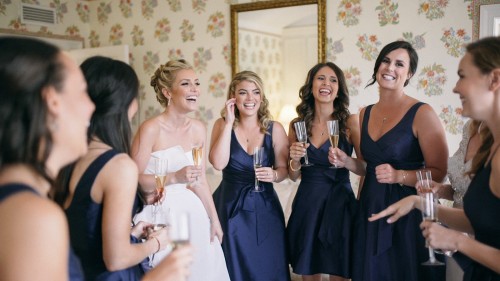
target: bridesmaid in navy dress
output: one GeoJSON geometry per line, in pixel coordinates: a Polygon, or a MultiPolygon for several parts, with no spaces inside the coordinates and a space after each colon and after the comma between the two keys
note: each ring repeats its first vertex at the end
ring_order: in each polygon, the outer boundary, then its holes
{"type": "MultiPolygon", "coordinates": [[[[421,214],[416,211],[396,224],[390,225],[383,221],[372,223],[367,222],[369,217],[402,198],[415,194],[416,170],[424,167],[431,170],[433,178],[439,182],[446,176],[448,153],[444,130],[437,115],[430,105],[424,104],[405,94],[404,89],[415,72],[418,64],[418,55],[410,43],[403,41],[395,41],[385,46],[381,51],[376,61],[371,81],[368,86],[377,82],[379,89],[379,101],[361,110],[360,114],[361,124],[361,151],[357,161],[364,159],[366,166],[365,178],[359,194],[360,211],[354,237],[355,245],[353,276],[353,281],[402,280],[412,281],[423,280],[444,280],[444,267],[427,267],[420,264],[428,259],[423,237],[419,234],[419,225],[422,220],[421,214]]],[[[348,158],[347,162],[352,162],[352,158],[348,158]]]]}
{"type": "Polygon", "coordinates": [[[349,104],[349,98],[345,78],[341,69],[332,62],[316,64],[308,73],[305,84],[300,90],[301,103],[297,107],[298,117],[291,122],[289,131],[290,151],[289,174],[291,179],[296,180],[300,175],[301,181],[293,202],[292,211],[287,228],[287,243],[289,251],[290,261],[294,273],[301,274],[304,281],[321,280],[321,274],[330,274],[330,280],[343,280],[351,276],[351,266],[350,261],[352,249],[352,243],[351,232],[357,203],[351,186],[348,169],[344,168],[331,169],[334,153],[328,138],[327,121],[336,118],[339,122],[340,136],[338,148],[349,155],[353,152],[353,147],[357,149],[359,142],[359,127],[357,115],[350,115],[348,108],[349,104]],[[305,121],[309,138],[307,153],[309,161],[313,166],[301,168],[300,160],[304,156],[306,149],[302,144],[297,141],[293,124],[301,120],[305,121]]]}
{"type": "Polygon", "coordinates": [[[86,82],[80,70],[75,62],[55,46],[38,40],[16,37],[1,37],[0,42],[0,176],[0,242],[0,280],[85,280],[78,259],[72,254],[69,245],[68,225],[62,209],[49,199],[49,193],[56,176],[62,167],[74,161],[86,153],[87,149],[86,132],[94,107],[86,92],[86,82]]]}
{"type": "Polygon", "coordinates": [[[286,165],[288,154],[288,143],[283,126],[279,122],[271,121],[262,81],[256,74],[250,71],[242,71],[234,77],[229,87],[228,98],[221,114],[223,117],[216,121],[212,133],[209,160],[216,169],[223,171],[223,179],[213,196],[221,224],[225,234],[222,245],[231,281],[286,281],[290,279],[285,247],[285,224],[283,211],[272,183],[281,181],[287,177],[286,165]],[[254,170],[253,163],[253,147],[264,147],[262,167],[254,170]],[[261,192],[253,192],[256,176],[265,190],[261,192]]]}
{"type": "MultiPolygon", "coordinates": [[[[439,220],[450,228],[446,228],[439,224],[426,221],[421,224],[422,233],[431,247],[451,251],[457,251],[473,260],[472,264],[464,268],[464,281],[500,281],[500,239],[500,226],[497,215],[500,211],[500,155],[499,151],[500,143],[500,98],[500,57],[498,53],[500,46],[500,37],[490,37],[473,42],[466,47],[467,51],[460,62],[458,71],[459,79],[454,89],[455,93],[459,94],[463,108],[462,115],[483,122],[492,132],[482,140],[482,144],[474,157],[473,162],[469,175],[473,175],[472,181],[464,197],[464,209],[451,208],[439,205],[439,220]],[[474,234],[474,238],[463,234],[463,232],[474,234]]],[[[393,215],[386,220],[391,223],[398,222],[409,212],[414,208],[419,208],[421,199],[417,196],[410,196],[396,203],[372,217],[372,222],[388,215],[393,215]]]]}

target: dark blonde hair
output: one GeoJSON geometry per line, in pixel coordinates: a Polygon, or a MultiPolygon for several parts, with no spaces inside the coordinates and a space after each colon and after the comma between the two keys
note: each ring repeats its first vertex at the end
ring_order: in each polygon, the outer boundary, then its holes
{"type": "Polygon", "coordinates": [[[157,101],[164,107],[168,106],[169,100],[163,95],[162,90],[163,89],[171,90],[176,77],[177,72],[184,69],[193,69],[193,67],[183,59],[173,60],[169,61],[165,64],[159,66],[151,78],[150,84],[155,91],[157,101]]]}
{"type": "MultiPolygon", "coordinates": [[[[236,74],[232,80],[230,84],[228,89],[227,100],[228,100],[234,97],[236,88],[241,82],[246,81],[254,83],[260,92],[261,98],[261,104],[258,111],[258,123],[260,127],[260,132],[266,133],[270,122],[272,121],[272,117],[269,110],[269,102],[265,94],[263,82],[261,78],[255,73],[251,71],[243,71],[236,74]]],[[[233,125],[233,129],[239,124],[240,115],[239,111],[235,106],[235,121],[233,125]]],[[[221,116],[225,119],[225,107],[221,111],[221,116]]]]}

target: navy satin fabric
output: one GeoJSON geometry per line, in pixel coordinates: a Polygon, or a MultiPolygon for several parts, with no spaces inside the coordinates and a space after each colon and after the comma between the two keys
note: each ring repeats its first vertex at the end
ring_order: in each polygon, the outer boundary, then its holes
{"type": "Polygon", "coordinates": [[[405,197],[416,194],[414,187],[380,183],[376,180],[375,167],[385,163],[392,165],[393,169],[416,170],[424,167],[424,158],[417,139],[413,134],[412,127],[413,121],[418,109],[423,103],[419,102],[412,106],[398,124],[376,141],[372,140],[368,132],[368,119],[369,121],[372,104],[366,108],[361,129],[361,152],[367,164],[366,173],[359,201],[360,205],[360,212],[355,231],[355,253],[353,275],[353,280],[373,281],[402,280],[414,281],[421,280],[442,280],[444,276],[444,269],[432,269],[422,266],[422,262],[428,259],[428,252],[424,245],[424,240],[419,227],[422,220],[421,212],[414,210],[393,224],[389,224],[383,219],[373,222],[367,222],[369,217],[405,197]]]}
{"type": "MultiPolygon", "coordinates": [[[[71,247],[70,247],[68,272],[70,281],[81,281],[85,280],[82,268],[80,262],[78,258],[74,253],[71,247]]],[[[0,203],[5,199],[14,194],[21,192],[31,192],[40,195],[34,189],[26,185],[22,184],[9,184],[7,185],[0,186],[0,203]]],[[[44,279],[41,276],[40,279],[44,279]]],[[[46,261],[49,262],[51,261],[46,261]]]]}
{"type": "MultiPolygon", "coordinates": [[[[138,265],[125,269],[111,272],[107,270],[103,260],[102,237],[102,217],[103,205],[93,201],[90,195],[92,186],[97,175],[108,161],[118,153],[113,150],[109,150],[98,157],[92,162],[82,176],[76,187],[74,196],[70,205],[65,211],[69,221],[71,244],[81,261],[82,265],[87,280],[111,281],[140,280],[144,273],[142,266],[138,265]]],[[[140,241],[131,236],[131,243],[139,243],[140,241]]]]}
{"type": "MultiPolygon", "coordinates": [[[[318,148],[310,145],[307,150],[309,160],[314,166],[301,168],[301,181],[292,206],[292,213],[288,222],[287,231],[287,241],[289,249],[290,262],[294,272],[303,275],[310,275],[320,273],[342,276],[349,278],[351,269],[350,262],[352,247],[352,236],[353,218],[357,209],[357,203],[351,187],[348,170],[344,168],[330,169],[331,165],[328,160],[328,151],[331,145],[327,141],[318,148]]],[[[353,148],[342,135],[339,141],[339,148],[348,154],[352,154],[353,148]]]]}
{"type": "MultiPolygon", "coordinates": [[[[261,182],[265,190],[257,193],[253,192],[255,175],[253,164],[253,155],[249,155],[239,144],[233,131],[232,131],[229,163],[223,171],[223,178],[221,183],[214,193],[214,201],[225,236],[222,245],[229,274],[232,281],[247,281],[254,280],[285,281],[290,280],[288,266],[286,260],[285,237],[285,225],[283,212],[276,193],[271,183],[261,182]]],[[[274,154],[271,135],[265,135],[264,140],[263,167],[271,167],[274,162],[274,154]]],[[[267,132],[272,133],[272,124],[267,132]]]]}
{"type": "MultiPolygon", "coordinates": [[[[480,242],[500,250],[500,226],[498,218],[500,211],[500,198],[496,197],[491,191],[489,181],[491,173],[491,166],[489,163],[475,175],[464,197],[464,211],[470,222],[474,230],[476,240],[480,242]]],[[[500,281],[500,275],[476,262],[472,262],[470,266],[464,268],[464,281],[500,281]]]]}

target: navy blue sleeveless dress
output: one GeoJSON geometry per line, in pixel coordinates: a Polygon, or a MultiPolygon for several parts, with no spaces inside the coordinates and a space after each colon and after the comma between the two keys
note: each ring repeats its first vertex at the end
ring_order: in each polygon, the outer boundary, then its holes
{"type": "MultiPolygon", "coordinates": [[[[6,199],[10,196],[20,192],[30,192],[34,193],[38,195],[38,193],[32,188],[26,185],[22,184],[9,184],[0,186],[0,203],[6,199]]],[[[83,272],[81,267],[80,262],[74,253],[70,246],[69,261],[69,273],[68,271],[70,281],[81,281],[85,280],[83,272]]],[[[40,280],[44,278],[40,277],[40,280]]]]}
{"type": "Polygon", "coordinates": [[[390,205],[405,197],[416,194],[416,188],[397,184],[387,184],[378,182],[375,175],[375,166],[386,163],[391,164],[394,169],[415,170],[424,167],[424,158],[419,144],[412,131],[412,126],[417,110],[423,103],[419,102],[412,106],[396,126],[375,141],[368,135],[368,122],[373,104],[366,108],[361,129],[361,153],[367,164],[365,177],[359,200],[359,214],[355,229],[354,244],[353,281],[413,281],[444,280],[445,266],[433,267],[420,265],[428,259],[428,251],[419,226],[422,221],[422,216],[419,210],[414,210],[393,224],[388,224],[385,219],[378,220],[374,222],[368,222],[368,217],[383,210],[390,205]]]}
{"type": "MultiPolygon", "coordinates": [[[[283,211],[272,183],[261,182],[264,186],[264,192],[253,192],[255,175],[253,164],[253,155],[249,155],[238,142],[233,129],[231,137],[230,159],[223,171],[223,179],[213,196],[218,215],[225,235],[222,244],[229,274],[232,281],[286,281],[290,280],[288,264],[286,259],[285,236],[285,224],[283,211]]],[[[272,144],[272,122],[269,127],[268,132],[264,137],[263,167],[271,167],[274,163],[274,152],[272,144]]]]}
{"type": "MultiPolygon", "coordinates": [[[[144,271],[141,265],[137,265],[126,269],[111,272],[107,271],[103,260],[102,237],[102,217],[103,205],[93,201],[90,195],[92,186],[96,177],[105,164],[118,153],[113,150],[109,150],[96,158],[89,166],[82,176],[76,187],[73,199],[70,206],[65,210],[69,222],[71,243],[82,264],[86,280],[103,280],[112,281],[139,280],[144,275],[144,271]]],[[[137,243],[141,242],[131,235],[131,243],[137,243]]]]}
{"type": "MultiPolygon", "coordinates": [[[[473,179],[464,197],[464,211],[470,222],[474,230],[476,240],[480,242],[500,250],[500,226],[498,218],[500,211],[500,198],[491,192],[489,181],[491,173],[491,165],[489,162],[484,168],[479,171],[473,179]]],[[[464,269],[464,281],[500,281],[500,275],[476,262],[472,262],[472,264],[464,269]]]]}
{"type": "MultiPolygon", "coordinates": [[[[287,225],[287,240],[290,262],[294,272],[301,275],[311,275],[321,273],[342,276],[350,279],[351,271],[350,263],[352,248],[352,234],[353,220],[356,210],[357,203],[351,186],[348,169],[343,168],[331,169],[328,159],[328,152],[331,143],[327,141],[317,149],[311,144],[307,150],[309,161],[315,165],[301,168],[301,181],[293,201],[292,212],[287,225]]],[[[349,155],[353,153],[353,147],[342,134],[339,140],[339,148],[349,155]]]]}

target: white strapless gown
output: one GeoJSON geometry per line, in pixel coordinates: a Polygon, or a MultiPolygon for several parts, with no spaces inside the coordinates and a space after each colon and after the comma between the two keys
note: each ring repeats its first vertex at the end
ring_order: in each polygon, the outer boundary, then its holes
{"type": "MultiPolygon", "coordinates": [[[[216,236],[213,243],[210,242],[210,222],[206,211],[201,201],[197,195],[190,190],[186,188],[186,184],[173,184],[165,187],[165,195],[162,204],[162,210],[170,213],[185,212],[189,213],[190,219],[190,242],[194,249],[194,260],[191,266],[188,280],[193,281],[221,281],[230,280],[228,273],[224,256],[220,243],[216,236]]],[[[168,159],[168,171],[173,172],[177,171],[188,165],[193,165],[193,161],[191,151],[185,153],[181,146],[175,146],[165,150],[153,152],[147,166],[143,174],[154,174],[154,159],[159,157],[168,159]]],[[[134,222],[143,221],[152,222],[152,205],[146,205],[143,210],[134,217],[134,222]]],[[[152,265],[155,266],[170,253],[166,249],[156,254],[152,265]]]]}

